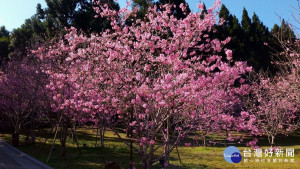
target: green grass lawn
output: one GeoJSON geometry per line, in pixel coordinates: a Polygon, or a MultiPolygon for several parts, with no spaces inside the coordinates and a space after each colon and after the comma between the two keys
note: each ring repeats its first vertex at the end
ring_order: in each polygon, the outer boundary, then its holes
{"type": "MultiPolygon", "coordinates": [[[[225,146],[205,147],[186,147],[182,146],[178,148],[182,164],[180,164],[176,150],[172,152],[170,159],[170,163],[173,168],[195,169],[202,168],[244,168],[279,169],[288,168],[295,169],[300,168],[300,136],[299,133],[293,136],[283,137],[278,138],[278,142],[277,145],[282,147],[284,151],[284,157],[278,158],[272,157],[271,162],[267,162],[267,158],[265,158],[263,152],[263,157],[259,158],[248,158],[249,160],[253,160],[253,162],[244,162],[244,159],[238,164],[227,163],[223,157],[223,152],[226,148],[225,146]],[[295,148],[295,158],[285,158],[285,148],[295,148]],[[294,159],[294,163],[288,162],[279,162],[279,159],[294,159]],[[266,159],[266,162],[255,162],[256,159],[266,159]],[[273,159],[277,159],[277,162],[273,162],[273,159]]],[[[99,169],[104,168],[105,160],[118,162],[122,168],[128,167],[129,161],[129,148],[123,143],[118,140],[110,131],[106,132],[105,143],[105,148],[95,147],[95,134],[93,134],[91,129],[81,128],[77,132],[81,152],[80,154],[75,143],[70,139],[67,140],[67,157],[60,157],[60,147],[59,140],[57,140],[55,145],[56,149],[51,156],[48,165],[56,169],[99,169]],[[86,144],[86,149],[81,145],[86,144]]],[[[23,151],[43,162],[46,163],[51,146],[53,135],[47,134],[48,130],[42,130],[37,132],[36,145],[21,145],[18,148],[23,151]],[[43,146],[41,153],[38,153],[46,137],[49,138],[45,146],[43,146]]],[[[9,142],[11,141],[11,136],[6,133],[1,133],[0,137],[9,142]]],[[[259,143],[262,147],[263,151],[267,146],[266,139],[262,139],[259,143]]],[[[242,155],[245,148],[250,148],[243,145],[234,145],[238,147],[242,155]]],[[[134,158],[136,162],[140,161],[139,156],[134,153],[134,158]]],[[[21,144],[24,142],[25,135],[21,135],[21,144]]],[[[155,164],[153,168],[159,168],[159,164],[155,164]]],[[[139,163],[136,167],[139,168],[139,163]]]]}

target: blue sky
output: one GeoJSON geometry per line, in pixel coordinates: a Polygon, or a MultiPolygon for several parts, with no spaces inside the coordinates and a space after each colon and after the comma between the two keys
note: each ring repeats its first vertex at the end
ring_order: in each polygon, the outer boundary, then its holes
{"type": "MultiPolygon", "coordinates": [[[[295,23],[291,15],[291,12],[296,10],[293,8],[297,7],[297,0],[222,0],[222,3],[224,3],[230,11],[231,13],[235,15],[240,19],[242,15],[242,11],[244,6],[248,11],[250,18],[254,12],[258,15],[261,21],[270,28],[273,27],[274,23],[280,24],[280,17],[281,17],[289,21],[293,24],[295,23]]],[[[31,17],[36,11],[36,7],[37,3],[41,3],[43,8],[46,7],[45,0],[0,0],[0,26],[5,25],[7,29],[11,31],[12,29],[20,27],[24,22],[24,20],[31,17]]],[[[191,10],[196,11],[197,9],[196,4],[200,1],[196,0],[185,0],[189,3],[191,10]]],[[[214,1],[215,0],[202,0],[206,5],[207,7],[211,7],[214,1]]],[[[118,0],[121,7],[125,5],[126,0],[118,0]]]]}
{"type": "Polygon", "coordinates": [[[38,3],[41,3],[43,8],[47,6],[46,5],[45,0],[0,0],[0,26],[5,25],[5,26],[10,32],[13,28],[17,28],[19,27],[24,23],[25,19],[29,19],[32,15],[36,13],[36,7],[38,3]]]}

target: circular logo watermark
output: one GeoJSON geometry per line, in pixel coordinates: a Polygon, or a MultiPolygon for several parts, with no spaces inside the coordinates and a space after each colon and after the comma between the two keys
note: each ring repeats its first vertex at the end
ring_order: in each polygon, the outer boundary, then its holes
{"type": "Polygon", "coordinates": [[[234,146],[230,146],[228,147],[227,147],[224,151],[223,155],[225,160],[230,163],[239,163],[242,159],[242,157],[238,148],[234,146]]]}

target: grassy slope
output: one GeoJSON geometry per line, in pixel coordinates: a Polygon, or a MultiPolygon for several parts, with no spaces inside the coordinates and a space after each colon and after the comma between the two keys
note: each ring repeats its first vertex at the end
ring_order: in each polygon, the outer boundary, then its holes
{"type": "MultiPolygon", "coordinates": [[[[77,132],[81,151],[80,155],[75,143],[73,143],[70,138],[67,141],[67,157],[60,157],[60,151],[59,140],[57,140],[55,145],[56,149],[53,153],[49,162],[49,165],[56,169],[89,169],[104,168],[104,164],[105,160],[118,162],[121,166],[123,168],[127,167],[129,162],[129,148],[122,143],[118,141],[112,132],[107,132],[105,140],[105,148],[95,148],[95,134],[92,133],[92,130],[86,129],[81,129],[77,132]],[[87,148],[82,147],[83,144],[87,144],[87,148]]],[[[245,163],[243,161],[237,164],[231,164],[226,162],[223,158],[223,152],[226,147],[180,147],[178,148],[182,162],[182,164],[179,163],[177,152],[173,151],[171,155],[170,162],[173,167],[190,169],[201,168],[265,168],[276,169],[289,168],[293,169],[300,168],[300,135],[295,136],[283,137],[278,139],[279,141],[278,145],[283,148],[285,154],[285,148],[295,148],[295,163],[291,163],[279,162],[275,163],[271,161],[271,163],[265,162],[251,162],[245,163]]],[[[50,149],[53,136],[45,133],[48,131],[40,131],[37,135],[37,145],[22,145],[18,148],[41,161],[46,162],[50,149]],[[47,143],[43,148],[40,154],[38,154],[42,144],[46,137],[50,138],[47,143]]],[[[0,137],[9,142],[10,142],[11,136],[7,134],[0,134],[0,137]]],[[[243,156],[243,150],[248,147],[239,147],[239,148],[243,156]]],[[[135,153],[135,161],[139,161],[139,156],[135,153]]],[[[21,142],[25,139],[23,134],[21,137],[21,142]]],[[[265,140],[263,140],[259,143],[265,144],[265,140]]],[[[154,168],[159,168],[157,163],[154,168]]],[[[267,146],[263,146],[262,149],[267,148],[267,146]]],[[[259,158],[251,158],[255,160],[259,158]]],[[[285,155],[282,159],[285,159],[285,155]]]]}

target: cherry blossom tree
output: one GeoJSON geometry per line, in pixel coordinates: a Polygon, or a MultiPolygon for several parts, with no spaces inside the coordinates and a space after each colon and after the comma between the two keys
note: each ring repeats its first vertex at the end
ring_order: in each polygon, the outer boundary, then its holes
{"type": "Polygon", "coordinates": [[[26,126],[35,123],[37,123],[38,119],[43,118],[46,112],[43,112],[49,110],[47,94],[45,91],[45,86],[47,82],[47,75],[43,73],[39,66],[38,62],[29,61],[25,59],[21,61],[10,61],[4,68],[4,72],[0,76],[0,109],[9,120],[14,128],[13,138],[12,142],[14,146],[18,146],[19,142],[19,136],[20,130],[26,126]]]}
{"type": "MultiPolygon", "coordinates": [[[[91,120],[91,114],[85,115],[87,110],[82,108],[83,104],[82,97],[82,91],[79,84],[74,82],[74,77],[76,77],[75,71],[80,74],[76,66],[72,67],[68,66],[63,60],[63,57],[69,55],[71,52],[71,50],[64,47],[62,40],[60,43],[57,43],[50,47],[46,50],[47,45],[39,47],[37,51],[31,52],[38,57],[40,57],[43,67],[44,72],[48,75],[49,83],[45,87],[48,92],[51,99],[50,105],[52,110],[52,112],[49,116],[52,123],[55,129],[55,135],[53,143],[57,140],[57,134],[60,134],[61,152],[62,156],[66,156],[66,147],[67,133],[69,128],[79,122],[81,123],[85,123],[91,120]],[[45,58],[49,55],[56,55],[61,57],[45,58]]],[[[71,128],[71,132],[77,143],[74,128],[71,128]]],[[[51,154],[52,149],[50,152],[49,159],[51,154]]],[[[84,76],[80,79],[83,80],[84,76]]]]}
{"type": "Polygon", "coordinates": [[[293,132],[299,128],[300,120],[299,121],[300,113],[300,102],[300,98],[299,67],[300,63],[299,52],[299,41],[297,40],[294,42],[284,41],[280,41],[281,44],[284,51],[279,54],[281,59],[274,62],[275,65],[277,65],[280,71],[276,75],[275,77],[268,77],[262,73],[262,72],[253,78],[256,79],[251,94],[248,101],[246,101],[247,107],[249,113],[256,117],[255,125],[256,125],[259,131],[255,134],[264,134],[268,136],[268,139],[271,146],[275,145],[275,140],[277,135],[282,134],[287,135],[293,132]]]}
{"type": "MultiPolygon", "coordinates": [[[[223,49],[224,45],[229,42],[230,38],[223,40],[211,39],[208,34],[214,32],[213,25],[223,23],[217,21],[215,12],[221,1],[216,1],[213,7],[208,9],[208,13],[201,17],[202,4],[198,5],[200,11],[196,13],[190,13],[185,19],[178,19],[171,14],[170,5],[162,5],[158,11],[156,5],[149,8],[144,20],[133,20],[128,26],[126,20],[136,14],[136,9],[130,10],[123,8],[118,12],[109,9],[108,5],[95,1],[100,6],[95,8],[97,16],[106,17],[111,20],[112,30],[106,30],[99,34],[88,36],[81,34],[75,28],[71,28],[62,40],[50,46],[43,46],[34,51],[47,65],[44,69],[50,77],[50,82],[47,87],[51,92],[53,99],[52,109],[56,112],[61,112],[63,119],[75,119],[83,123],[92,121],[98,123],[99,119],[104,119],[120,140],[130,147],[131,151],[136,151],[141,157],[143,168],[151,168],[152,164],[163,159],[167,167],[169,154],[177,145],[185,143],[187,146],[191,144],[183,141],[189,134],[205,127],[213,131],[221,131],[228,128],[235,130],[244,129],[236,124],[247,121],[240,113],[234,111],[234,106],[240,104],[240,96],[248,94],[249,85],[245,84],[242,75],[253,70],[244,62],[233,62],[231,49],[223,49]],[[124,131],[129,131],[131,139],[125,139],[119,134],[124,131]],[[210,125],[202,123],[207,119],[211,119],[210,125]],[[160,148],[164,149],[162,154],[157,154],[160,148]],[[228,57],[221,57],[223,52],[228,57]],[[123,131],[119,131],[120,125],[123,131]]],[[[181,3],[180,7],[184,12],[187,6],[181,3]]],[[[131,168],[133,163],[131,156],[131,168]]]]}

